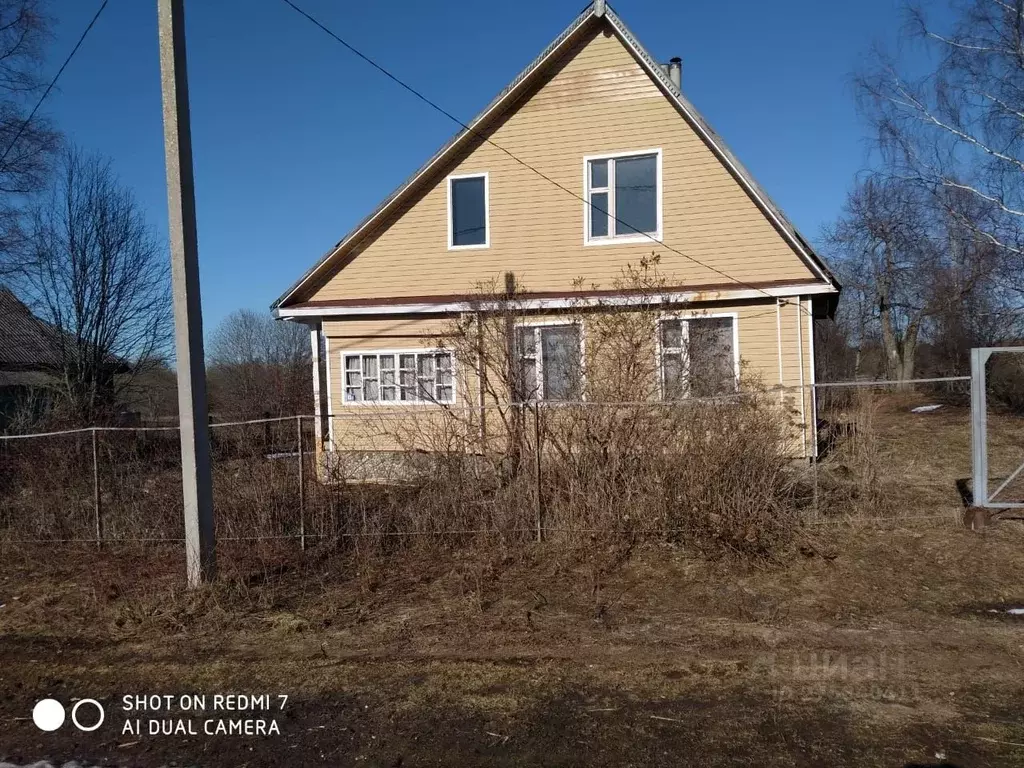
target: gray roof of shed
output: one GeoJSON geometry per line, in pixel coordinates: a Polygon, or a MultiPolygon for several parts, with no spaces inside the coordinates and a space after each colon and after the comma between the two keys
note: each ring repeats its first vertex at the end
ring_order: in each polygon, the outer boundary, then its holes
{"type": "Polygon", "coordinates": [[[0,286],[0,369],[9,370],[48,370],[53,368],[59,363],[59,356],[54,347],[53,341],[55,332],[52,327],[31,313],[29,308],[4,286],[0,286]]]}

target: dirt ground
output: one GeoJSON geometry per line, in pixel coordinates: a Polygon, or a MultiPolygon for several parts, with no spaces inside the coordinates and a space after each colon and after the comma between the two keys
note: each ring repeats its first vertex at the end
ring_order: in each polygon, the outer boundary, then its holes
{"type": "MultiPolygon", "coordinates": [[[[976,766],[1024,765],[1024,619],[1003,609],[1024,605],[1024,523],[1006,521],[975,533],[956,526],[971,462],[967,409],[952,402],[928,416],[910,416],[921,395],[880,400],[874,419],[882,449],[871,466],[884,469],[887,520],[841,520],[805,529],[797,545],[772,566],[701,561],[666,543],[572,551],[548,543],[523,552],[430,553],[417,548],[382,560],[315,550],[300,558],[294,545],[220,547],[221,577],[216,585],[191,593],[184,591],[181,546],[88,548],[0,545],[0,759],[22,764],[42,759],[122,766],[430,765],[565,766],[739,765],[976,766]],[[48,696],[70,708],[78,699],[95,698],[105,709],[104,723],[85,733],[69,722],[50,734],[32,724],[33,705],[48,696]],[[169,708],[125,710],[124,696],[171,696],[169,708]],[[269,699],[223,710],[212,700],[219,694],[265,695],[269,699]],[[205,734],[219,725],[243,733],[205,734]]],[[[993,473],[1010,473],[1024,450],[1022,422],[1004,418],[993,421],[993,473]]],[[[86,703],[78,721],[90,727],[98,713],[86,703]]]]}
{"type": "MultiPolygon", "coordinates": [[[[694,560],[668,545],[582,556],[540,548],[525,558],[430,559],[411,553],[369,566],[346,557],[309,554],[301,567],[280,553],[232,565],[218,586],[191,594],[182,592],[180,555],[166,550],[87,551],[7,549],[0,553],[0,761],[77,760],[121,766],[412,765],[878,765],[1024,765],[1023,620],[989,610],[1024,602],[1024,528],[1007,521],[978,534],[946,525],[823,529],[783,564],[760,568],[694,560]],[[125,694],[269,694],[271,711],[183,711],[124,712],[125,694]],[[106,722],[93,733],[80,732],[68,722],[55,733],[42,733],[31,721],[33,703],[47,696],[65,703],[92,697],[106,706],[106,722]],[[279,735],[203,735],[207,719],[274,720],[279,735]],[[182,720],[199,730],[197,735],[148,735],[150,719],[160,725],[182,720]],[[139,718],[143,734],[124,733],[124,724],[139,718]]],[[[80,721],[95,723],[95,710],[84,709],[80,721]]]]}

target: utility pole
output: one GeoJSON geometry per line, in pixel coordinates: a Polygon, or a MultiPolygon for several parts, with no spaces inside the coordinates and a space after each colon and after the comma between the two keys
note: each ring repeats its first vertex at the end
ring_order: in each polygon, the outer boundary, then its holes
{"type": "Polygon", "coordinates": [[[187,81],[184,13],[183,0],[158,0],[158,19],[172,271],[177,383],[178,387],[187,572],[188,584],[193,588],[215,577],[215,540],[213,514],[212,479],[198,262],[193,170],[187,81]]]}

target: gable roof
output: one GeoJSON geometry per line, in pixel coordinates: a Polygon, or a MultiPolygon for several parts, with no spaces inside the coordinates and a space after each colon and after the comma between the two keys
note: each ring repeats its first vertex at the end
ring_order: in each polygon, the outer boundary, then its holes
{"type": "MultiPolygon", "coordinates": [[[[451,158],[472,139],[484,136],[478,129],[503,108],[514,103],[543,72],[548,64],[587,28],[605,20],[638,61],[643,68],[738,181],[813,273],[838,291],[840,287],[837,279],[814,249],[740,162],[706,120],[682,94],[659,63],[642,45],[625,24],[603,0],[594,0],[521,72],[472,120],[335,245],[295,283],[271,305],[271,309],[276,310],[292,303],[301,290],[321,277],[369,228],[417,191],[419,182],[438,166],[451,158]]],[[[737,286],[748,285],[736,279],[737,286]]]]}
{"type": "Polygon", "coordinates": [[[34,316],[27,306],[23,303],[6,287],[0,285],[0,370],[50,370],[57,367],[60,358],[54,344],[54,330],[42,320],[34,316]]]}

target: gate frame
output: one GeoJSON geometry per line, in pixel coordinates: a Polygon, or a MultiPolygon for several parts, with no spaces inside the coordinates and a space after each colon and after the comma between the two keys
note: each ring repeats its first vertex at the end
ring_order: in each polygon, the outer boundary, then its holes
{"type": "Polygon", "coordinates": [[[988,488],[987,403],[986,380],[986,365],[989,358],[996,353],[1024,353],[1024,346],[971,348],[971,413],[972,435],[972,493],[974,506],[993,509],[1009,509],[1024,508],[1024,502],[998,502],[991,500],[996,496],[1024,471],[1024,463],[1020,464],[1000,485],[990,496],[988,488]]]}

